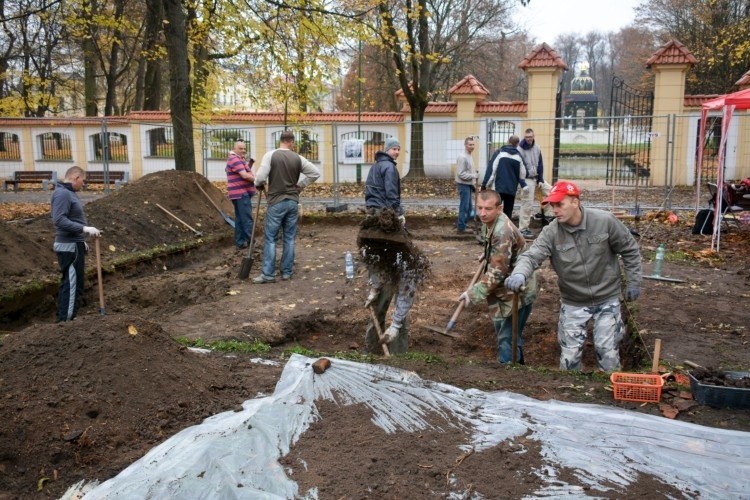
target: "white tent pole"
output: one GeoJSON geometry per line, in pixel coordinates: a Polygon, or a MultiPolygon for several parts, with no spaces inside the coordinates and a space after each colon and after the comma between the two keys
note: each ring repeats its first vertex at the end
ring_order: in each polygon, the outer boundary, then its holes
{"type": "Polygon", "coordinates": [[[712,250],[720,251],[720,235],[722,212],[724,177],[725,150],[729,128],[735,107],[734,105],[725,105],[723,110],[722,129],[722,135],[719,147],[719,156],[717,170],[717,190],[715,206],[714,223],[714,232],[712,240],[712,250]]]}

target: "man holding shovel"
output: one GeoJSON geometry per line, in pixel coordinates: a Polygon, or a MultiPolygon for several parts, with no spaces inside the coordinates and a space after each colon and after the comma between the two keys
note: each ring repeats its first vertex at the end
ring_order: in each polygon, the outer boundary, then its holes
{"type": "Polygon", "coordinates": [[[51,213],[55,229],[54,251],[56,252],[62,277],[58,293],[57,322],[72,321],[76,316],[83,293],[84,281],[85,255],[88,249],[85,240],[86,236],[99,237],[101,232],[94,227],[88,225],[82,202],[76,193],[81,190],[86,177],[85,171],[76,165],[68,169],[62,182],[58,181],[51,199],[51,213]]]}
{"type": "Polygon", "coordinates": [[[561,349],[560,370],[580,370],[583,350],[587,335],[587,323],[593,319],[593,336],[599,368],[607,373],[620,369],[619,345],[625,329],[621,314],[621,271],[618,257],[622,258],[627,284],[625,295],[626,301],[635,301],[639,297],[642,274],[641,257],[638,245],[627,227],[609,212],[583,207],[580,200],[580,190],[573,182],[558,181],[542,203],[551,205],[555,218],[541,233],[527,252],[520,257],[512,274],[505,282],[506,288],[516,291],[520,290],[534,271],[548,259],[557,275],[561,301],[558,329],[558,339],[561,349]]]}
{"type": "Polygon", "coordinates": [[[238,249],[247,248],[253,229],[253,224],[251,199],[257,190],[254,185],[255,175],[251,169],[254,161],[251,157],[249,164],[245,159],[247,145],[242,141],[237,141],[229,155],[225,169],[227,177],[227,186],[228,196],[234,206],[235,214],[235,244],[238,249]]]}
{"type": "Polygon", "coordinates": [[[513,362],[513,325],[512,316],[517,315],[517,345],[516,360],[524,365],[522,331],[531,312],[538,290],[535,273],[532,273],[521,295],[517,304],[518,310],[513,310],[513,292],[504,287],[503,282],[512,273],[518,257],[526,248],[526,241],[520,231],[503,212],[500,194],[495,191],[486,190],[478,193],[477,210],[482,223],[482,236],[484,244],[482,259],[485,263],[484,273],[476,283],[459,297],[467,306],[471,303],[476,304],[483,300],[487,302],[498,339],[498,359],[501,364],[513,362]]]}

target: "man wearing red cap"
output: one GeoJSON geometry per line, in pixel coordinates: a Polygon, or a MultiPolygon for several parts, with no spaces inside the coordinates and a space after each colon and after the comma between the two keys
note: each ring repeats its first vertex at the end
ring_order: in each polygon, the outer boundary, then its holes
{"type": "Polygon", "coordinates": [[[609,372],[620,369],[619,347],[624,331],[620,310],[621,283],[618,254],[623,260],[627,286],[625,294],[626,301],[635,301],[639,297],[642,272],[640,251],[637,243],[626,226],[609,212],[590,208],[585,209],[580,203],[580,189],[573,182],[559,181],[542,202],[551,206],[556,219],[544,228],[529,250],[519,257],[512,275],[505,280],[505,288],[516,292],[520,290],[534,271],[548,259],[557,275],[561,299],[561,306],[558,327],[558,340],[561,347],[560,370],[580,370],[582,353],[587,336],[586,325],[590,319],[594,322],[593,334],[599,369],[609,372]]]}

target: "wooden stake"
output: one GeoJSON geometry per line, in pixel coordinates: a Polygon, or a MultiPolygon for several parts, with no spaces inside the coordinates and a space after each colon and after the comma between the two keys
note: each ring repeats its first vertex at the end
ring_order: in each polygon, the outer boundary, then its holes
{"type": "Polygon", "coordinates": [[[659,373],[659,363],[661,347],[661,339],[656,339],[655,342],[653,357],[652,366],[652,373],[659,373]]]}

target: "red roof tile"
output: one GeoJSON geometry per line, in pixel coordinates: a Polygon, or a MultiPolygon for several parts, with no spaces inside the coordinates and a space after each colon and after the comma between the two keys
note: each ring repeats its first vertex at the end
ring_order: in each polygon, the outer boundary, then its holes
{"type": "Polygon", "coordinates": [[[506,114],[523,114],[527,112],[528,104],[524,101],[504,101],[498,102],[486,101],[477,103],[475,109],[475,113],[490,113],[495,114],[499,113],[506,114]]]}
{"type": "Polygon", "coordinates": [[[489,95],[489,92],[483,84],[472,75],[468,75],[448,90],[449,95],[461,94],[466,95],[489,95]]]}
{"type": "Polygon", "coordinates": [[[700,108],[704,102],[717,98],[720,95],[716,94],[709,95],[684,95],[684,101],[683,106],[689,108],[700,108]]]}
{"type": "Polygon", "coordinates": [[[646,62],[647,68],[655,64],[666,65],[688,64],[693,65],[699,62],[694,56],[683,44],[676,40],[672,39],[660,47],[646,62]]]}
{"type": "MultiPolygon", "coordinates": [[[[0,119],[0,125],[5,126],[30,126],[63,127],[77,125],[89,125],[100,126],[103,117],[55,117],[33,118],[11,118],[5,117],[0,119]]],[[[120,116],[109,116],[107,120],[108,125],[127,124],[130,122],[126,117],[120,116]]]]}
{"type": "MultiPolygon", "coordinates": [[[[328,113],[315,112],[302,115],[290,114],[287,119],[296,123],[357,123],[360,117],[362,122],[398,122],[403,121],[403,114],[396,112],[364,112],[360,115],[356,112],[336,112],[328,113]]],[[[284,113],[280,112],[230,112],[232,113],[214,114],[207,120],[211,122],[248,122],[252,123],[261,122],[284,122],[284,113]]],[[[132,121],[149,121],[168,122],[171,118],[170,113],[165,111],[137,111],[126,115],[132,121]]]]}
{"type": "Polygon", "coordinates": [[[734,84],[741,87],[744,86],[750,86],[750,70],[749,70],[734,84]]]}
{"type": "Polygon", "coordinates": [[[518,64],[518,67],[522,69],[533,68],[543,68],[547,67],[552,68],[560,68],[565,70],[569,69],[567,65],[557,53],[547,43],[543,43],[534,49],[529,55],[524,58],[522,62],[518,64]]]}

